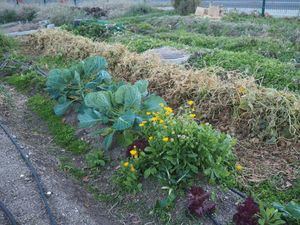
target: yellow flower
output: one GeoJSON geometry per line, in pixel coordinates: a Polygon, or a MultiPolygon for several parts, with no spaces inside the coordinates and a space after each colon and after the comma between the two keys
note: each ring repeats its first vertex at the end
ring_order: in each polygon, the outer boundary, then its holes
{"type": "Polygon", "coordinates": [[[167,129],[167,126],[165,125],[162,127],[165,129],[167,129]]]}
{"type": "Polygon", "coordinates": [[[192,118],[195,118],[196,116],[196,114],[190,114],[191,119],[192,118]]]}
{"type": "Polygon", "coordinates": [[[165,137],[162,139],[164,142],[168,142],[169,141],[169,137],[165,137]]]}
{"type": "Polygon", "coordinates": [[[161,119],[159,122],[161,124],[165,123],[163,122],[165,121],[161,119]]]}
{"type": "Polygon", "coordinates": [[[154,138],[155,137],[151,136],[147,139],[150,141],[152,141],[154,138]]]}
{"type": "Polygon", "coordinates": [[[130,171],[133,172],[135,172],[135,169],[133,165],[130,166],[130,171]]]}
{"type": "Polygon", "coordinates": [[[145,125],[147,122],[148,121],[143,121],[138,125],[141,127],[145,126],[145,125]]]}
{"type": "Polygon", "coordinates": [[[237,171],[242,171],[243,170],[243,166],[239,164],[235,164],[237,165],[235,167],[237,171]]]}
{"type": "Polygon", "coordinates": [[[192,105],[194,104],[194,101],[190,100],[186,102],[188,103],[187,104],[191,106],[192,105]]]}
{"type": "Polygon", "coordinates": [[[136,158],[138,155],[138,151],[134,149],[133,148],[130,152],[131,155],[136,158]]]}
{"type": "Polygon", "coordinates": [[[160,103],[159,106],[164,107],[164,104],[162,103],[160,103]]]}
{"type": "Polygon", "coordinates": [[[151,112],[146,112],[146,115],[151,115],[151,112]]]}
{"type": "Polygon", "coordinates": [[[129,162],[124,162],[123,165],[124,167],[128,167],[129,166],[129,162]]]}
{"type": "Polygon", "coordinates": [[[158,117],[154,117],[149,120],[153,122],[159,121],[158,120],[159,118],[158,117]]]}
{"type": "Polygon", "coordinates": [[[246,92],[246,88],[242,86],[241,85],[238,89],[238,92],[241,94],[245,94],[246,92]]]}

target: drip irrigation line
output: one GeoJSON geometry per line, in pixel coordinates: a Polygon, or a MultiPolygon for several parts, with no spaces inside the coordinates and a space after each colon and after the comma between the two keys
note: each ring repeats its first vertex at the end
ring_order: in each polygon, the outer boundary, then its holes
{"type": "Polygon", "coordinates": [[[216,225],[221,225],[211,214],[207,214],[207,217],[216,225]]]}
{"type": "Polygon", "coordinates": [[[233,188],[229,188],[229,190],[238,195],[244,199],[248,197],[243,193],[233,188]]]}
{"type": "Polygon", "coordinates": [[[39,192],[41,198],[45,206],[46,211],[48,215],[50,222],[51,225],[57,225],[56,221],[53,215],[49,206],[45,192],[44,186],[36,170],[29,159],[26,155],[22,150],[18,143],[17,143],[7,130],[1,123],[1,120],[0,122],[0,126],[11,141],[19,152],[21,156],[21,157],[25,162],[32,175],[36,182],[39,192]]]}
{"type": "Polygon", "coordinates": [[[4,215],[9,221],[12,225],[17,225],[16,221],[14,217],[7,207],[5,206],[3,202],[0,201],[0,208],[4,213],[4,215]]]}

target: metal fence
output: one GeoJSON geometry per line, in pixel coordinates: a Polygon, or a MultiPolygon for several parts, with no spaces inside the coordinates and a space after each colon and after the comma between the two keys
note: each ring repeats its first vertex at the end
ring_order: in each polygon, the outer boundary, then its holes
{"type": "Polygon", "coordinates": [[[259,12],[263,15],[268,14],[275,16],[299,16],[300,10],[300,0],[202,0],[202,6],[206,7],[210,5],[218,5],[230,10],[233,9],[244,12],[258,11],[259,12]]]}

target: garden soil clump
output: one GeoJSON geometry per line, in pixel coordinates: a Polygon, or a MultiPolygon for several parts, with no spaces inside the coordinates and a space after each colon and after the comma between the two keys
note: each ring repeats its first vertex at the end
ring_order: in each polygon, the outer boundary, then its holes
{"type": "MultiPolygon", "coordinates": [[[[97,225],[101,224],[106,225],[113,225],[118,224],[108,215],[104,206],[94,200],[92,196],[88,193],[77,183],[64,175],[59,169],[57,156],[64,154],[65,151],[52,143],[52,137],[47,134],[47,129],[43,122],[36,117],[33,113],[28,110],[25,104],[27,100],[25,96],[15,93],[13,89],[6,87],[8,92],[12,93],[14,107],[12,107],[3,114],[2,109],[0,115],[0,121],[8,128],[11,135],[16,136],[18,143],[22,146],[25,153],[29,155],[32,162],[43,182],[45,186],[46,192],[52,192],[48,199],[51,208],[57,221],[57,224],[70,225],[78,224],[83,225],[97,225]]],[[[0,154],[2,159],[0,163],[0,198],[11,211],[21,225],[37,224],[49,224],[49,220],[47,217],[44,206],[38,193],[36,184],[24,162],[17,151],[3,131],[1,129],[0,134],[0,154]]],[[[9,224],[0,213],[0,224],[3,225],[9,224]]]]}

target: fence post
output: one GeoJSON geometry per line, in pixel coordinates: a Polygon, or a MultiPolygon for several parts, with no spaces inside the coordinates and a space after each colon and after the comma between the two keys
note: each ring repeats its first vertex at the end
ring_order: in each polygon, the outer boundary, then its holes
{"type": "Polygon", "coordinates": [[[266,0],[263,0],[262,5],[262,16],[264,17],[265,16],[265,12],[266,0]]]}
{"type": "Polygon", "coordinates": [[[77,5],[77,1],[75,0],[74,1],[74,5],[76,6],[77,5]]]}
{"type": "Polygon", "coordinates": [[[44,5],[46,5],[46,0],[44,0],[44,5]]]}

